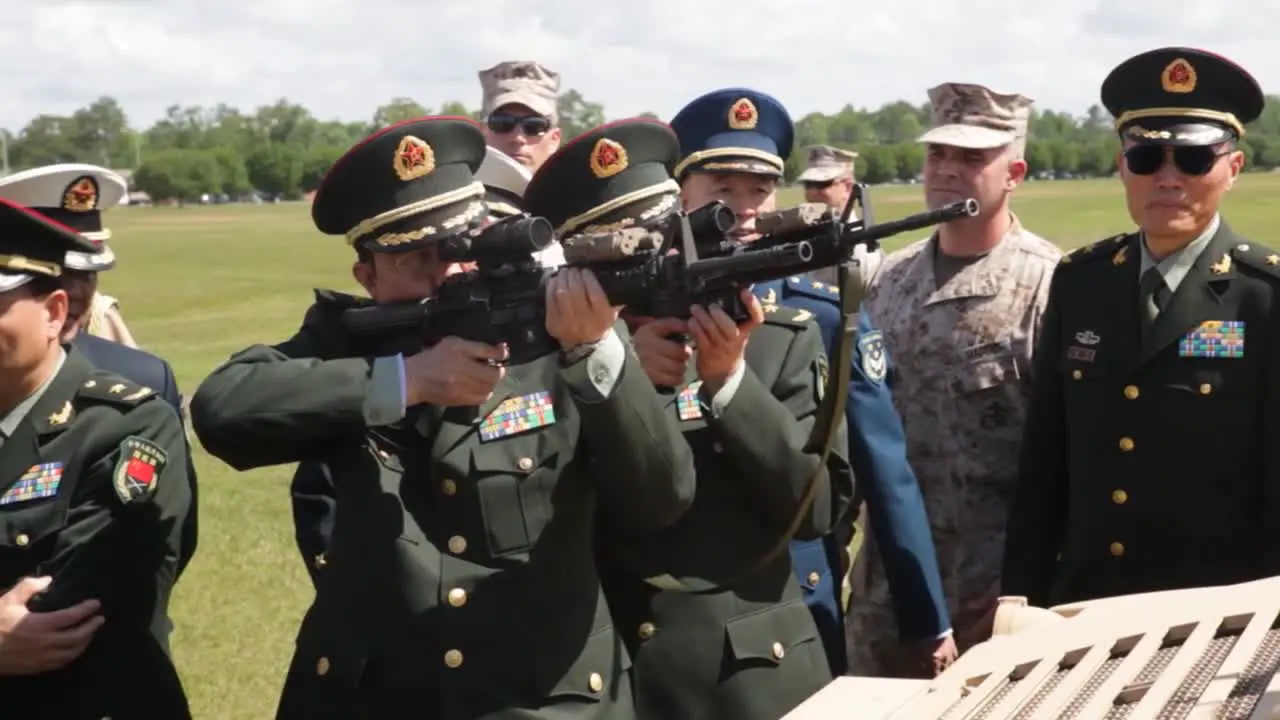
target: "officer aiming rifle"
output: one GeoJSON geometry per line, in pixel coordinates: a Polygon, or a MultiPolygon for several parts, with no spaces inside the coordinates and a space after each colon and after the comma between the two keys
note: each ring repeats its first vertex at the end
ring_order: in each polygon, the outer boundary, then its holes
{"type": "MultiPolygon", "coordinates": [[[[886,237],[978,214],[978,204],[972,198],[882,224],[871,224],[866,187],[859,185],[849,200],[863,206],[863,218],[846,222],[820,204],[805,204],[760,217],[766,235],[750,245],[737,244],[727,235],[735,216],[725,204],[716,201],[687,213],[677,211],[655,219],[652,224],[578,235],[563,241],[567,267],[590,267],[612,304],[639,315],[687,318],[691,306],[720,304],[735,321],[745,320],[746,312],[737,296],[750,285],[849,262],[860,243],[872,250],[886,237]]],[[[435,298],[409,303],[351,308],[344,313],[343,326],[356,335],[396,334],[418,328],[427,346],[449,335],[495,344],[506,343],[513,363],[551,353],[557,348],[543,327],[545,282],[559,270],[544,269],[532,256],[555,240],[550,222],[524,213],[440,242],[438,251],[444,261],[476,263],[476,269],[446,278],[435,298]]]]}

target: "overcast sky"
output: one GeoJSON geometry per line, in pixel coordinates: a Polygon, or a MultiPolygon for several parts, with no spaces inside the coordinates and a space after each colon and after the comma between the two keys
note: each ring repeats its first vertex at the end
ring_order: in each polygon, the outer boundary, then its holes
{"type": "Polygon", "coordinates": [[[213,104],[221,100],[247,109],[284,97],[308,106],[320,118],[370,119],[375,107],[395,96],[408,96],[431,108],[454,98],[479,106],[478,70],[505,59],[537,59],[563,75],[562,84],[604,104],[610,119],[651,110],[667,119],[689,99],[717,87],[745,84],[777,95],[797,117],[814,110],[833,112],[847,103],[872,107],[901,98],[923,103],[927,86],[947,81],[969,81],[1030,95],[1043,107],[1080,113],[1097,99],[1099,85],[1109,68],[1132,54],[1163,45],[1191,45],[1223,53],[1248,68],[1268,91],[1280,93],[1280,3],[1275,0],[1054,0],[1038,3],[1003,0],[662,0],[417,0],[136,0],[63,2],[59,0],[0,0],[6,19],[0,27],[0,74],[7,86],[0,107],[0,127],[17,131],[36,113],[69,113],[105,93],[120,100],[135,127],[150,125],[169,104],[213,104]]]}

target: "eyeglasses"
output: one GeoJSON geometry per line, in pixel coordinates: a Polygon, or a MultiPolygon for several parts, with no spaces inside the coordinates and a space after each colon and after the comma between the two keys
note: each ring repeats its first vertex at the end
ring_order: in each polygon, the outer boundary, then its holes
{"type": "MultiPolygon", "coordinates": [[[[1187,175],[1196,176],[1203,176],[1212,169],[1220,157],[1232,153],[1231,149],[1219,152],[1213,146],[1176,146],[1170,148],[1173,161],[1179,171],[1187,175]]],[[[1152,175],[1166,164],[1166,146],[1154,145],[1136,145],[1123,151],[1129,171],[1136,175],[1152,175]]]]}
{"type": "Polygon", "coordinates": [[[824,190],[829,188],[834,184],[834,180],[829,180],[827,181],[807,181],[802,184],[806,190],[824,190]]]}
{"type": "Polygon", "coordinates": [[[526,116],[515,116],[507,114],[492,114],[487,119],[487,127],[496,134],[507,134],[513,132],[517,127],[527,136],[539,136],[551,130],[551,120],[545,117],[536,115],[526,116]]]}

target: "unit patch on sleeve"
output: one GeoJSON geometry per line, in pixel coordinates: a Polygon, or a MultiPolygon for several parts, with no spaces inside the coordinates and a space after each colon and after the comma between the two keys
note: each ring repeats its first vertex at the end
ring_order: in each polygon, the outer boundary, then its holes
{"type": "Polygon", "coordinates": [[[129,436],[119,446],[119,455],[112,479],[116,494],[123,503],[130,504],[149,498],[155,493],[159,477],[167,462],[167,453],[152,441],[136,436],[129,436]]]}
{"type": "Polygon", "coordinates": [[[879,383],[883,382],[887,374],[888,367],[883,338],[881,331],[874,330],[860,337],[857,344],[861,355],[861,367],[868,380],[874,383],[879,383]]]}

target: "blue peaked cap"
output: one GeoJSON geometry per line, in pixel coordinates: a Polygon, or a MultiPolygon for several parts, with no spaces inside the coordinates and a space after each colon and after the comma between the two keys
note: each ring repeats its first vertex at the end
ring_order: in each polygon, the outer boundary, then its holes
{"type": "Polygon", "coordinates": [[[794,138],[794,124],[784,106],[772,96],[746,88],[728,88],[710,92],[689,103],[669,123],[679,139],[682,157],[673,174],[679,179],[689,172],[739,172],[775,176],[782,176],[786,159],[791,155],[794,138]]]}

